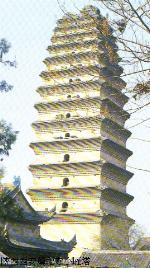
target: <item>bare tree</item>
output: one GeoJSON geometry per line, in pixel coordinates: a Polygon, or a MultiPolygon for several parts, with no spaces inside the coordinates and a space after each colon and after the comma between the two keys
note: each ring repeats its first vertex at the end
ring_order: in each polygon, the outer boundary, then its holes
{"type": "Polygon", "coordinates": [[[145,233],[145,232],[142,226],[141,226],[136,223],[132,225],[129,232],[129,241],[131,248],[136,249],[137,245],[139,244],[145,233]]]}
{"type": "Polygon", "coordinates": [[[101,8],[105,8],[110,16],[115,19],[110,21],[110,22],[115,30],[115,35],[117,39],[120,51],[123,57],[121,63],[127,66],[128,72],[124,73],[124,76],[132,76],[133,74],[136,82],[133,87],[130,91],[134,93],[134,97],[149,93],[150,91],[150,69],[149,65],[150,61],[150,4],[149,0],[140,0],[142,1],[134,0],[95,0],[101,8]],[[136,74],[136,80],[135,78],[136,74]]]}

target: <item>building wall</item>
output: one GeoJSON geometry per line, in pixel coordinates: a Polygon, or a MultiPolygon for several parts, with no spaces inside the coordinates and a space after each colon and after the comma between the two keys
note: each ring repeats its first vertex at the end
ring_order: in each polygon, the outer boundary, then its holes
{"type": "Polygon", "coordinates": [[[68,176],[63,175],[63,174],[60,176],[51,176],[47,178],[43,178],[39,179],[38,178],[34,178],[33,183],[38,188],[43,188],[41,187],[50,188],[60,188],[77,187],[77,186],[80,187],[96,186],[100,185],[100,175],[89,175],[81,176],[83,175],[78,176],[78,175],[73,176],[68,174],[68,176]],[[69,183],[68,186],[63,187],[63,181],[66,177],[69,179],[69,183]]]}
{"type": "Polygon", "coordinates": [[[89,137],[87,138],[95,137],[99,137],[100,133],[100,129],[82,129],[83,130],[67,128],[64,125],[64,129],[63,126],[61,130],[58,130],[54,131],[50,130],[45,132],[36,131],[36,134],[37,140],[42,141],[50,141],[54,140],[65,139],[65,134],[69,132],[71,137],[83,139],[81,138],[89,137]]]}
{"type": "Polygon", "coordinates": [[[76,234],[77,241],[77,245],[75,247],[69,255],[69,257],[80,257],[82,253],[85,249],[89,249],[99,251],[100,249],[100,239],[95,239],[100,236],[100,224],[98,223],[88,223],[84,224],[80,223],[71,224],[67,223],[63,224],[54,224],[46,223],[42,225],[41,226],[41,236],[46,239],[49,239],[53,241],[59,241],[63,238],[66,242],[67,241],[71,240],[74,235],[76,234]]]}
{"type": "Polygon", "coordinates": [[[71,152],[68,150],[61,152],[60,153],[59,148],[57,153],[45,153],[38,155],[36,155],[35,159],[34,164],[45,164],[66,163],[72,162],[73,163],[83,162],[87,162],[100,161],[98,160],[109,162],[113,164],[117,165],[122,168],[125,168],[126,164],[125,165],[125,161],[121,161],[120,159],[114,158],[116,157],[108,153],[102,152],[100,151],[100,147],[99,150],[89,150],[85,151],[71,152]],[[69,156],[69,161],[65,162],[64,158],[67,153],[69,156]]]}
{"type": "Polygon", "coordinates": [[[93,213],[99,210],[100,210],[100,199],[96,198],[87,199],[86,197],[83,199],[78,199],[77,197],[73,199],[68,197],[68,198],[57,199],[47,200],[43,198],[43,200],[39,201],[35,201],[34,204],[35,209],[41,211],[45,211],[51,210],[55,205],[56,207],[56,213],[67,214],[67,213],[71,214],[76,213],[93,213]],[[67,202],[68,204],[68,208],[66,212],[61,212],[63,202],[67,202]]]}
{"type": "Polygon", "coordinates": [[[104,177],[102,177],[102,179],[100,175],[87,175],[81,176],[83,175],[78,176],[78,175],[73,176],[68,174],[67,176],[52,176],[42,178],[38,178],[34,177],[33,180],[33,184],[36,185],[36,188],[62,188],[77,187],[77,185],[80,187],[84,187],[99,186],[100,184],[101,183],[106,185],[107,186],[116,190],[120,190],[122,192],[126,192],[126,185],[118,181],[104,177]],[[69,179],[69,183],[68,186],[63,187],[63,181],[66,177],[69,179]]]}
{"type": "Polygon", "coordinates": [[[44,113],[39,113],[39,115],[38,120],[41,121],[58,120],[65,120],[68,113],[70,113],[70,118],[68,119],[75,119],[79,117],[87,117],[96,116],[100,115],[100,108],[90,109],[90,111],[88,105],[87,108],[81,109],[77,109],[77,107],[74,108],[74,110],[71,108],[67,110],[68,109],[62,110],[64,109],[60,109],[56,111],[44,113]]]}
{"type": "Polygon", "coordinates": [[[107,250],[116,249],[120,249],[125,250],[130,249],[129,244],[129,238],[128,234],[130,226],[133,224],[133,221],[121,218],[110,216],[108,216],[102,221],[101,226],[101,243],[102,249],[107,250]]]}
{"type": "Polygon", "coordinates": [[[80,98],[95,97],[99,97],[100,95],[99,89],[95,90],[93,90],[91,89],[90,91],[86,92],[81,90],[79,93],[79,91],[75,91],[75,89],[73,93],[65,93],[64,95],[63,91],[61,95],[56,93],[56,95],[52,95],[52,94],[48,96],[44,96],[44,101],[50,102],[63,101],[69,100],[68,96],[72,96],[70,98],[73,100],[78,99],[80,96],[80,98]]]}

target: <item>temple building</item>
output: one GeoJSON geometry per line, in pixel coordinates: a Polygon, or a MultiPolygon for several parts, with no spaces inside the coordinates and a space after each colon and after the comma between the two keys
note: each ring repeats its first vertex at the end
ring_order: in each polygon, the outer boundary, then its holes
{"type": "Polygon", "coordinates": [[[50,56],[44,60],[47,70],[42,72],[41,76],[45,84],[37,89],[41,97],[41,102],[34,105],[38,113],[38,120],[32,124],[37,139],[29,145],[35,151],[35,159],[29,168],[33,176],[33,186],[28,191],[33,203],[34,209],[48,213],[55,205],[56,213],[51,220],[41,225],[41,234],[44,238],[57,241],[61,239],[68,241],[76,234],[77,244],[71,254],[78,257],[87,249],[92,251],[109,250],[129,250],[128,234],[129,228],[134,221],[126,215],[126,207],[134,198],[126,192],[127,184],[133,174],[126,169],[126,161],[133,153],[126,148],[126,142],[132,133],[123,126],[130,115],[123,108],[129,99],[122,91],[126,85],[120,77],[123,71],[119,64],[120,59],[117,53],[116,39],[113,34],[113,30],[109,25],[107,19],[101,15],[98,9],[92,6],[86,6],[78,15],[68,14],[58,21],[48,49],[50,56]]]}
{"type": "MultiPolygon", "coordinates": [[[[55,209],[54,208],[49,212],[49,216],[44,214],[41,212],[36,212],[27,200],[22,191],[19,184],[15,188],[13,185],[9,185],[9,187],[5,185],[1,185],[0,194],[0,251],[5,255],[7,260],[12,259],[20,260],[25,259],[29,261],[30,258],[34,258],[33,263],[38,262],[39,258],[44,258],[42,259],[60,257],[65,260],[68,256],[68,253],[72,250],[76,243],[76,238],[74,237],[71,241],[67,242],[63,241],[51,241],[44,239],[40,236],[40,224],[48,221],[52,218],[55,213],[55,209]],[[5,191],[5,197],[1,198],[5,191]],[[2,208],[3,205],[4,211],[2,208]]],[[[3,263],[4,264],[1,258],[1,267],[3,263]]]]}

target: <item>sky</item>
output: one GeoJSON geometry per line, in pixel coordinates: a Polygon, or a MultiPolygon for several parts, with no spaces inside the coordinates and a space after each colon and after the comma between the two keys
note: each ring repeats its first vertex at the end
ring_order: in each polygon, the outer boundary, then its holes
{"type": "MultiPolygon", "coordinates": [[[[58,0],[0,0],[0,39],[4,38],[11,42],[12,47],[5,59],[16,59],[17,63],[17,68],[9,68],[5,66],[0,66],[0,81],[5,79],[9,83],[15,86],[11,92],[4,94],[1,93],[0,100],[0,119],[4,119],[12,125],[14,129],[19,131],[17,141],[10,152],[10,156],[4,159],[3,164],[6,170],[5,181],[12,181],[14,175],[21,176],[21,182],[23,191],[32,185],[32,178],[31,174],[28,170],[28,166],[33,162],[34,157],[34,153],[29,147],[29,143],[35,140],[31,125],[37,118],[37,113],[33,105],[41,99],[36,92],[36,88],[42,84],[39,74],[45,69],[43,62],[44,58],[48,56],[46,49],[49,44],[57,19],[61,18],[62,12],[57,1],[58,0]]],[[[134,196],[134,200],[127,208],[128,216],[134,219],[137,223],[142,225],[146,229],[147,235],[150,235],[150,226],[149,222],[150,216],[150,173],[129,168],[127,169],[135,174],[128,184],[127,189],[128,193],[134,196]]],[[[128,159],[127,166],[135,167],[148,170],[150,165],[149,155],[150,147],[150,142],[143,142],[134,138],[138,138],[150,141],[149,135],[150,127],[150,120],[138,126],[131,127],[143,119],[150,117],[150,111],[148,107],[133,115],[126,124],[133,134],[127,143],[127,148],[133,151],[133,155],[128,159]]],[[[78,12],[77,9],[81,9],[84,5],[91,4],[97,5],[95,1],[84,0],[80,1],[66,0],[67,11],[72,12],[78,12]]],[[[150,100],[146,97],[136,103],[137,106],[142,105],[150,100]]],[[[124,108],[129,109],[134,105],[130,103],[124,108]]]]}

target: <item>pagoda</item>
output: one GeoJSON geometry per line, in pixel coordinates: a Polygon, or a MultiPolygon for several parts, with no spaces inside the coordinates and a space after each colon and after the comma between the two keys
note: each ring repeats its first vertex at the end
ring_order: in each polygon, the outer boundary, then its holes
{"type": "Polygon", "coordinates": [[[49,213],[55,205],[56,213],[50,221],[41,225],[41,234],[45,239],[57,240],[64,239],[68,241],[76,234],[77,244],[71,254],[78,257],[87,249],[92,251],[111,250],[129,250],[128,234],[129,228],[134,221],[126,215],[126,207],[134,198],[126,192],[126,185],[133,174],[126,170],[126,161],[133,153],[126,148],[126,142],[132,133],[123,126],[130,115],[123,108],[129,99],[122,91],[126,85],[120,77],[123,71],[119,64],[120,59],[117,53],[116,39],[113,34],[113,30],[109,25],[108,20],[100,14],[99,10],[92,6],[86,6],[78,15],[68,14],[58,21],[51,40],[52,44],[48,48],[50,55],[43,61],[48,69],[40,74],[46,84],[37,89],[42,101],[34,105],[38,113],[38,120],[32,124],[37,139],[29,145],[35,151],[35,161],[29,168],[33,176],[33,187],[28,190],[35,209],[49,213]]]}

